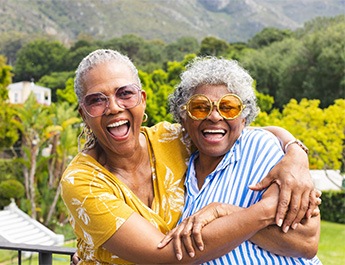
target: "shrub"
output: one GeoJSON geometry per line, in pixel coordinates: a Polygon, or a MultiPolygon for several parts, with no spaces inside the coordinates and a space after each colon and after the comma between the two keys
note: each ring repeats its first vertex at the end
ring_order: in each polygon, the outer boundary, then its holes
{"type": "Polygon", "coordinates": [[[343,190],[341,191],[323,191],[322,196],[322,203],[320,206],[321,216],[322,220],[345,224],[345,191],[343,190]]]}

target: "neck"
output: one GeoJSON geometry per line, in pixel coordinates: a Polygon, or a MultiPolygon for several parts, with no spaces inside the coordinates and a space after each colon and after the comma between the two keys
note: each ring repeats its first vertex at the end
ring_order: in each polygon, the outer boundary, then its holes
{"type": "Polygon", "coordinates": [[[199,189],[201,189],[207,176],[212,172],[214,171],[217,166],[224,156],[216,157],[207,157],[199,153],[199,157],[195,159],[195,171],[199,189]]]}

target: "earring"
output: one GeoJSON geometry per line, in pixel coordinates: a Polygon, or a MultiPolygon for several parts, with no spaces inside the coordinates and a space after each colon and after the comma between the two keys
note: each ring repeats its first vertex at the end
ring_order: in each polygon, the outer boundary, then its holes
{"type": "Polygon", "coordinates": [[[94,147],[97,141],[97,139],[91,129],[85,125],[84,125],[83,129],[79,135],[78,138],[78,152],[83,151],[91,149],[94,147]],[[81,141],[82,137],[85,137],[85,142],[83,148],[81,148],[81,141]]]}
{"type": "Polygon", "coordinates": [[[144,115],[142,123],[144,123],[148,120],[148,116],[145,112],[144,115]]]}
{"type": "Polygon", "coordinates": [[[185,132],[186,131],[184,127],[182,127],[181,130],[183,132],[185,132]]]}

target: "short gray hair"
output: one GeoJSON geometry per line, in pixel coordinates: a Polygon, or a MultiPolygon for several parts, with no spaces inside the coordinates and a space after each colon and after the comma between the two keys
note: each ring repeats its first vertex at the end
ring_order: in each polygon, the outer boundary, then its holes
{"type": "Polygon", "coordinates": [[[241,115],[241,117],[246,119],[246,125],[249,125],[255,118],[259,112],[259,109],[256,102],[256,98],[253,86],[253,80],[246,70],[239,65],[237,61],[218,58],[211,56],[205,57],[197,57],[190,62],[186,67],[186,70],[181,75],[181,81],[177,86],[174,91],[169,97],[169,104],[170,110],[176,122],[181,123],[186,117],[186,111],[181,109],[194,93],[197,87],[204,85],[225,85],[231,94],[232,93],[238,95],[246,106],[241,115]]]}
{"type": "Polygon", "coordinates": [[[100,64],[105,62],[114,61],[122,63],[128,66],[132,73],[135,79],[137,79],[137,83],[141,89],[141,85],[137,69],[132,62],[128,57],[122,54],[117,51],[108,49],[99,49],[92,52],[83,59],[80,63],[76,71],[76,76],[74,82],[74,89],[77,96],[79,103],[82,100],[85,92],[84,89],[84,78],[86,74],[96,66],[100,64]]]}

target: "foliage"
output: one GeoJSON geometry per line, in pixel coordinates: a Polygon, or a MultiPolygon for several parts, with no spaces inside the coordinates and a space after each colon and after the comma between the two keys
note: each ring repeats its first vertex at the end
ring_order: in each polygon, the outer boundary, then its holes
{"type": "Polygon", "coordinates": [[[200,49],[199,54],[199,55],[206,56],[208,55],[213,56],[223,56],[229,53],[230,49],[230,45],[226,41],[213,37],[207,37],[202,40],[200,49]]]}
{"type": "Polygon", "coordinates": [[[319,108],[320,100],[312,100],[302,99],[299,104],[294,98],[284,107],[282,112],[275,110],[268,115],[264,113],[259,115],[253,124],[262,126],[269,125],[274,125],[283,127],[290,131],[295,137],[300,139],[309,147],[310,151],[309,156],[311,169],[342,169],[344,158],[344,153],[345,125],[343,117],[345,117],[345,99],[336,100],[335,104],[326,109],[319,108]]]}
{"type": "Polygon", "coordinates": [[[319,206],[322,217],[322,220],[328,221],[345,224],[345,190],[341,190],[343,191],[323,191],[322,196],[322,204],[319,206]]]}
{"type": "Polygon", "coordinates": [[[343,40],[345,29],[344,16],[339,16],[339,19],[329,20],[314,20],[312,27],[309,23],[306,29],[297,33],[290,38],[285,38],[281,41],[277,41],[268,46],[246,53],[243,59],[243,64],[257,81],[257,87],[258,91],[270,94],[275,100],[275,107],[282,108],[292,97],[299,101],[303,98],[314,99],[321,99],[320,107],[327,107],[336,99],[341,98],[345,98],[345,77],[344,73],[345,53],[345,44],[343,40]]]}
{"type": "Polygon", "coordinates": [[[0,55],[0,102],[8,99],[8,94],[7,87],[12,81],[12,67],[8,65],[6,65],[6,59],[5,57],[0,55]]]}
{"type": "Polygon", "coordinates": [[[265,28],[260,32],[258,33],[253,37],[248,42],[249,47],[256,49],[271,45],[273,43],[279,41],[281,41],[286,38],[292,36],[292,33],[293,34],[291,30],[285,30],[269,27],[265,28]]]}
{"type": "Polygon", "coordinates": [[[0,183],[0,208],[1,208],[10,204],[11,199],[19,199],[23,197],[25,193],[25,190],[23,184],[17,180],[13,179],[8,179],[10,180],[5,180],[0,183]]]}
{"type": "Polygon", "coordinates": [[[64,88],[66,84],[66,80],[67,80],[74,77],[74,72],[54,72],[52,73],[44,76],[40,78],[38,82],[36,84],[40,85],[44,87],[50,88],[52,93],[51,92],[52,99],[51,97],[52,102],[57,102],[58,95],[57,95],[59,88],[60,90],[64,88]]]}
{"type": "Polygon", "coordinates": [[[73,105],[77,104],[77,97],[74,91],[74,78],[68,78],[65,84],[65,88],[63,89],[57,89],[57,93],[56,91],[57,97],[57,101],[60,102],[67,102],[72,105],[75,104],[73,105]]]}
{"type": "Polygon", "coordinates": [[[31,79],[38,80],[45,75],[48,75],[53,72],[59,72],[64,70],[64,59],[68,49],[59,42],[55,41],[50,41],[42,39],[38,39],[40,40],[35,40],[27,44],[22,48],[18,51],[17,60],[14,69],[15,76],[14,77],[15,81],[30,81],[31,79]]]}
{"type": "Polygon", "coordinates": [[[13,105],[4,101],[0,100],[0,149],[1,151],[5,149],[11,149],[18,140],[19,136],[17,128],[14,126],[15,122],[14,118],[15,112],[13,105]]]}

